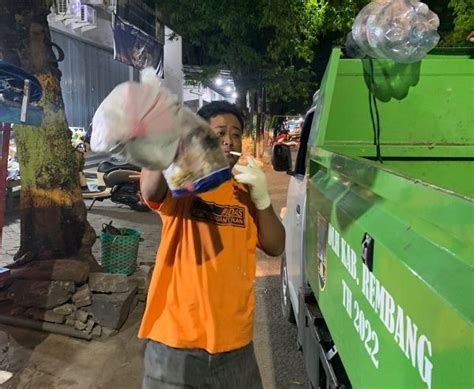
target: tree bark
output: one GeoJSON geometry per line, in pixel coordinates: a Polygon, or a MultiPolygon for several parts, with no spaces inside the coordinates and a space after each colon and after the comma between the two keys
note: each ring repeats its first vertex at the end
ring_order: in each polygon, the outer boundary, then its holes
{"type": "Polygon", "coordinates": [[[87,221],[87,212],[82,197],[79,182],[80,163],[71,144],[71,137],[66,119],[60,85],[61,74],[53,51],[47,17],[50,11],[50,2],[43,0],[0,0],[0,58],[22,68],[37,77],[43,87],[43,95],[39,105],[44,109],[44,117],[40,127],[14,125],[21,180],[21,232],[20,249],[17,256],[29,253],[37,260],[73,257],[88,261],[92,269],[97,269],[98,265],[91,253],[91,247],[95,240],[95,232],[87,221]]]}
{"type": "Polygon", "coordinates": [[[261,158],[262,135],[261,131],[262,125],[262,99],[261,88],[256,89],[256,104],[257,108],[256,110],[257,116],[256,120],[255,143],[255,157],[257,158],[261,158]]]}
{"type": "Polygon", "coordinates": [[[235,88],[237,95],[236,99],[235,104],[244,116],[245,123],[244,124],[244,130],[243,128],[244,135],[248,136],[250,132],[249,128],[250,126],[249,116],[250,111],[247,107],[247,98],[248,88],[245,83],[241,74],[237,72],[232,72],[235,88]]]}
{"type": "Polygon", "coordinates": [[[238,76],[233,75],[233,77],[235,88],[237,95],[237,97],[235,103],[236,105],[241,111],[244,115],[248,115],[247,102],[247,95],[248,89],[242,81],[238,76]]]}

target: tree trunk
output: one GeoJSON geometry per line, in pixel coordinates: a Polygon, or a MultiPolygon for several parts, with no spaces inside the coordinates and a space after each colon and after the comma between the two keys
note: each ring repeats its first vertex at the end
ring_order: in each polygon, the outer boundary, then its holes
{"type": "Polygon", "coordinates": [[[248,88],[243,81],[242,77],[239,73],[235,72],[236,73],[232,73],[237,96],[235,103],[238,108],[243,114],[245,119],[244,134],[247,135],[249,134],[249,111],[247,107],[247,98],[248,88]]]}
{"type": "Polygon", "coordinates": [[[237,97],[235,103],[236,105],[242,113],[246,116],[248,115],[247,100],[247,95],[248,89],[238,84],[238,81],[234,79],[234,84],[236,89],[237,97]]]}
{"type": "Polygon", "coordinates": [[[41,127],[21,126],[15,125],[14,129],[16,138],[17,152],[20,165],[21,185],[21,233],[20,248],[17,257],[27,253],[31,258],[40,260],[70,257],[76,257],[89,262],[93,269],[97,269],[98,265],[91,253],[91,247],[95,240],[95,233],[87,221],[87,212],[82,198],[78,175],[80,163],[71,144],[71,138],[66,119],[60,85],[61,76],[53,50],[47,18],[50,2],[43,0],[0,0],[0,55],[2,59],[24,69],[37,77],[43,87],[43,95],[39,104],[45,110],[41,127]]]}
{"type": "Polygon", "coordinates": [[[257,115],[256,121],[255,142],[255,157],[257,158],[261,158],[262,140],[262,135],[261,131],[262,125],[262,101],[261,88],[258,88],[256,92],[256,101],[257,111],[256,109],[257,115]]]}
{"type": "Polygon", "coordinates": [[[265,147],[268,143],[268,130],[266,126],[267,121],[267,117],[266,112],[267,112],[266,101],[266,90],[265,86],[262,86],[261,90],[262,94],[262,103],[261,124],[261,149],[260,147],[261,157],[265,156],[264,155],[265,147]]]}

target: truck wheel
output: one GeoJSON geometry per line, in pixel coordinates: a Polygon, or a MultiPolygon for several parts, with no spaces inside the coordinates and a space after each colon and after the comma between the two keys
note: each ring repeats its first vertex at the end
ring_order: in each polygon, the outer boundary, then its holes
{"type": "Polygon", "coordinates": [[[294,312],[292,307],[291,302],[289,291],[288,278],[288,273],[287,269],[286,256],[284,253],[281,258],[281,272],[280,276],[281,282],[281,291],[280,295],[281,299],[281,306],[283,317],[289,322],[295,324],[296,322],[294,312]]]}

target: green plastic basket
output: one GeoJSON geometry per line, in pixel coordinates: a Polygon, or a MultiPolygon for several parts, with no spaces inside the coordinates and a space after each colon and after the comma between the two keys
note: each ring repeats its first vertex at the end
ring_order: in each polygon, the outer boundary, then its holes
{"type": "Polygon", "coordinates": [[[111,234],[103,231],[101,233],[101,241],[102,245],[101,254],[101,264],[104,272],[110,273],[130,275],[134,273],[136,269],[139,241],[140,243],[140,234],[137,230],[126,228],[119,228],[122,235],[111,234]]]}

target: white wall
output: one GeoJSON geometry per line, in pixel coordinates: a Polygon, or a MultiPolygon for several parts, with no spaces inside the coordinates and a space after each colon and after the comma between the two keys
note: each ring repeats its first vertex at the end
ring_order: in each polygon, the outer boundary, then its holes
{"type": "Polygon", "coordinates": [[[176,95],[180,102],[183,102],[183,90],[184,82],[182,58],[182,40],[180,36],[176,36],[173,40],[169,39],[174,32],[165,25],[164,59],[164,79],[163,84],[176,95]]]}
{"type": "Polygon", "coordinates": [[[113,49],[113,35],[111,17],[112,19],[112,14],[100,9],[96,9],[96,15],[97,27],[82,33],[80,28],[74,30],[71,25],[67,25],[62,21],[57,21],[54,14],[48,14],[48,23],[50,27],[58,31],[65,33],[83,40],[109,49],[113,49]]]}
{"type": "Polygon", "coordinates": [[[235,103],[235,99],[228,97],[223,96],[215,91],[208,87],[203,87],[202,85],[194,86],[184,85],[183,102],[197,100],[201,99],[201,104],[208,103],[212,101],[226,100],[232,103],[235,103]]]}

